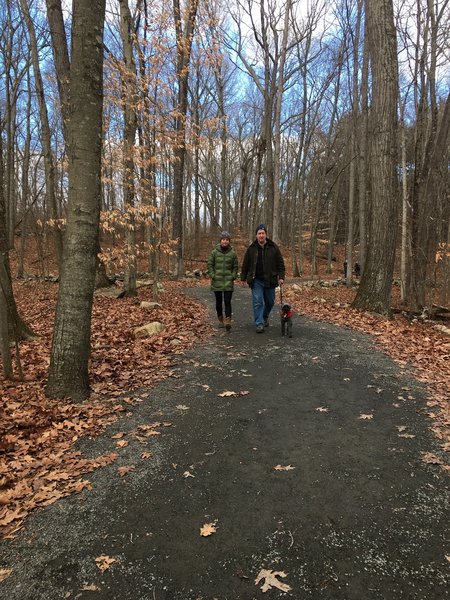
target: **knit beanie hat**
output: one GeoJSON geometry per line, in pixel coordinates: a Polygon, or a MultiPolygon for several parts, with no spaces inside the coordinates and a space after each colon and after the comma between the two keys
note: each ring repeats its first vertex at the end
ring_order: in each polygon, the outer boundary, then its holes
{"type": "Polygon", "coordinates": [[[263,230],[267,233],[267,229],[265,225],[266,224],[259,224],[256,229],[256,230],[255,234],[256,233],[257,235],[258,231],[263,230]]]}
{"type": "Polygon", "coordinates": [[[220,240],[225,239],[231,240],[231,238],[230,233],[226,231],[222,231],[220,234],[220,240]]]}

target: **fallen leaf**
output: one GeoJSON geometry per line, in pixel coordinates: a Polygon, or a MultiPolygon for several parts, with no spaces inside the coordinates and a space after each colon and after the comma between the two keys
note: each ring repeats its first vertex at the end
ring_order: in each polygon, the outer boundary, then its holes
{"type": "Polygon", "coordinates": [[[182,405],[178,405],[175,407],[179,410],[188,410],[189,408],[188,406],[182,405]]]}
{"type": "Polygon", "coordinates": [[[316,411],[321,412],[328,412],[329,410],[329,408],[325,407],[319,407],[315,409],[316,411]]]}
{"type": "Polygon", "coordinates": [[[101,589],[93,584],[89,585],[85,584],[80,589],[83,591],[100,591],[101,589]]]}
{"type": "Polygon", "coordinates": [[[405,431],[407,427],[403,425],[401,426],[396,426],[397,430],[400,432],[404,431],[404,429],[405,431]]]}
{"type": "Polygon", "coordinates": [[[120,477],[121,476],[122,477],[131,472],[135,470],[135,466],[129,465],[131,466],[123,466],[118,468],[117,471],[120,477]]]}
{"type": "Polygon", "coordinates": [[[13,571],[13,569],[9,569],[1,568],[0,571],[0,582],[1,582],[7,579],[13,571]]]}
{"type": "Polygon", "coordinates": [[[144,459],[146,459],[151,457],[153,456],[152,452],[146,451],[145,451],[141,454],[141,458],[144,459]]]}
{"type": "Polygon", "coordinates": [[[415,438],[415,435],[407,433],[400,433],[398,437],[410,439],[413,438],[415,438]]]}
{"type": "Polygon", "coordinates": [[[223,392],[218,394],[219,397],[228,397],[237,396],[238,394],[237,392],[231,391],[225,391],[223,392]]]}
{"type": "Polygon", "coordinates": [[[373,419],[373,414],[360,414],[360,417],[359,415],[358,419],[365,420],[369,420],[373,419]]]}
{"type": "Polygon", "coordinates": [[[185,471],[183,474],[183,477],[187,478],[190,477],[194,478],[195,476],[191,473],[189,471],[185,471]]]}
{"type": "Polygon", "coordinates": [[[278,580],[277,577],[285,577],[288,575],[282,571],[275,571],[262,569],[255,580],[255,585],[259,584],[261,580],[265,580],[261,588],[261,592],[266,592],[272,588],[276,588],[284,592],[289,592],[292,588],[288,585],[283,583],[278,580]]]}
{"type": "Polygon", "coordinates": [[[120,440],[116,442],[116,447],[122,448],[128,446],[129,442],[126,440],[120,440]]]}
{"type": "Polygon", "coordinates": [[[212,523],[207,523],[203,525],[200,529],[200,535],[204,537],[210,536],[211,535],[217,531],[216,523],[212,523]]]}
{"type": "Polygon", "coordinates": [[[102,555],[94,559],[96,563],[96,564],[99,569],[102,573],[109,569],[111,565],[115,562],[117,562],[117,560],[113,558],[106,555],[102,555]]]}
{"type": "Polygon", "coordinates": [[[274,467],[274,470],[279,471],[287,471],[295,469],[296,468],[290,465],[285,466],[279,465],[278,465],[274,467]]]}
{"type": "Polygon", "coordinates": [[[430,452],[425,452],[427,453],[422,453],[422,459],[425,463],[430,464],[435,464],[442,465],[443,463],[441,459],[434,454],[430,452]]]}

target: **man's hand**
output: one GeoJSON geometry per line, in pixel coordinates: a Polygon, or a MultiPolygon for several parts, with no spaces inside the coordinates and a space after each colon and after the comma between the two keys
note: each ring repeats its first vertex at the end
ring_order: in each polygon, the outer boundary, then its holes
{"type": "Polygon", "coordinates": [[[279,282],[279,286],[282,286],[284,283],[284,279],[279,279],[278,284],[279,282]]]}

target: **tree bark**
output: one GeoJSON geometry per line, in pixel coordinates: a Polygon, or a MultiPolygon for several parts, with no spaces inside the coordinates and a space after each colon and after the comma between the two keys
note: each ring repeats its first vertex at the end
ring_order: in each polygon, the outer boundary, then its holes
{"type": "Polygon", "coordinates": [[[106,0],[77,0],[73,5],[72,38],[72,51],[70,77],[69,161],[69,184],[66,235],[57,305],[48,382],[46,392],[49,397],[63,398],[68,397],[75,401],[83,401],[89,394],[89,380],[88,365],[90,350],[91,317],[97,260],[101,190],[100,176],[101,170],[102,114],[103,88],[103,31],[106,0]]]}
{"type": "Polygon", "coordinates": [[[366,13],[372,73],[371,141],[372,145],[371,176],[371,186],[373,197],[373,206],[371,218],[371,235],[366,266],[353,306],[367,309],[386,316],[391,315],[390,298],[395,259],[397,219],[397,112],[398,84],[396,34],[394,23],[392,0],[365,0],[366,13]]]}
{"type": "Polygon", "coordinates": [[[11,275],[9,261],[9,244],[7,231],[6,212],[6,207],[4,191],[3,143],[0,135],[0,263],[0,271],[2,275],[1,286],[1,292],[4,296],[4,301],[7,308],[7,327],[9,342],[16,342],[36,336],[31,329],[22,319],[18,313],[13,292],[11,275]]]}
{"type": "Polygon", "coordinates": [[[188,96],[188,81],[192,42],[196,19],[198,4],[198,0],[189,0],[186,19],[183,25],[179,0],[173,0],[173,7],[176,33],[177,53],[177,74],[178,92],[175,125],[175,138],[173,180],[173,238],[178,240],[175,268],[175,276],[180,276],[183,271],[183,191],[184,171],[186,152],[186,123],[188,96]]]}
{"type": "Polygon", "coordinates": [[[70,65],[67,41],[64,24],[61,0],[46,0],[47,13],[47,17],[49,24],[52,43],[52,49],[56,71],[59,95],[63,120],[64,136],[67,144],[68,136],[68,130],[67,132],[69,113],[69,95],[70,65]]]}
{"type": "Polygon", "coordinates": [[[55,255],[59,267],[61,266],[62,252],[62,234],[58,222],[58,214],[56,200],[55,171],[54,158],[51,145],[51,135],[43,83],[41,74],[38,51],[36,35],[33,22],[31,18],[27,2],[26,0],[20,0],[21,8],[26,22],[29,35],[35,84],[41,122],[41,130],[45,175],[46,193],[47,205],[51,222],[51,229],[55,247],[55,255]]]}
{"type": "Polygon", "coordinates": [[[137,75],[136,66],[133,54],[133,22],[127,0],[120,0],[120,29],[123,48],[124,68],[122,75],[122,94],[124,105],[123,174],[122,173],[123,183],[122,187],[123,191],[124,207],[127,214],[127,225],[125,233],[127,248],[127,261],[125,271],[124,288],[126,295],[132,297],[137,295],[136,284],[136,266],[137,262],[136,251],[135,189],[134,182],[135,175],[134,154],[137,125],[136,107],[137,97],[137,75]]]}

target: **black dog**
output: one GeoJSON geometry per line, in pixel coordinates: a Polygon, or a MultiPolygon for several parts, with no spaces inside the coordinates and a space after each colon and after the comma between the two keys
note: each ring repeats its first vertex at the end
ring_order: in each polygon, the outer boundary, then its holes
{"type": "Polygon", "coordinates": [[[284,336],[286,335],[290,338],[292,338],[292,316],[293,312],[291,306],[285,302],[282,307],[280,314],[281,320],[281,335],[284,336]]]}

